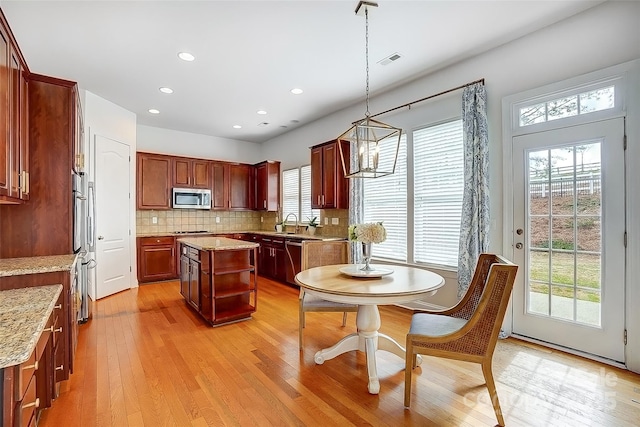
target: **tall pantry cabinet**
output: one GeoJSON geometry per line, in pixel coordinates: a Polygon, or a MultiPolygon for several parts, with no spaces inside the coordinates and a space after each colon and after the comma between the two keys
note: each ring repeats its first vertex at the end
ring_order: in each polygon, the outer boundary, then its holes
{"type": "Polygon", "coordinates": [[[35,74],[29,74],[29,114],[30,200],[25,204],[0,206],[0,232],[2,236],[0,247],[0,258],[35,256],[60,255],[73,253],[73,223],[72,170],[78,170],[80,157],[76,152],[81,138],[82,118],[79,102],[77,83],[35,74]]]}

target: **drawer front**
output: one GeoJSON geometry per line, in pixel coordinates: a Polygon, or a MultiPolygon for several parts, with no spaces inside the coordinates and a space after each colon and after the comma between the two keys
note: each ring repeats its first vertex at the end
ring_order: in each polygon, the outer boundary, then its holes
{"type": "Polygon", "coordinates": [[[16,401],[22,400],[33,377],[37,368],[36,351],[34,350],[31,355],[29,359],[25,362],[19,365],[18,369],[19,369],[18,383],[17,384],[15,397],[16,401]]]}
{"type": "Polygon", "coordinates": [[[35,376],[32,375],[25,393],[22,399],[16,403],[16,412],[15,410],[16,418],[15,426],[27,427],[30,425],[36,425],[31,423],[35,417],[36,411],[39,405],[39,400],[36,396],[36,383],[35,376]]]}
{"type": "Polygon", "coordinates": [[[169,236],[157,237],[140,237],[140,245],[144,246],[167,245],[174,245],[174,237],[169,236]]]}

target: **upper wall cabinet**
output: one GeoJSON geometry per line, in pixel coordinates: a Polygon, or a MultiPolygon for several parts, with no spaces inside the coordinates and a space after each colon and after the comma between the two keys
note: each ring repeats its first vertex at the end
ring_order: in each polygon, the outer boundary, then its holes
{"type": "Polygon", "coordinates": [[[254,209],[254,170],[252,166],[247,164],[241,164],[231,163],[229,166],[229,209],[234,210],[249,210],[254,209]]]}
{"type": "Polygon", "coordinates": [[[256,179],[256,196],[255,209],[269,211],[278,211],[280,198],[280,162],[274,161],[266,161],[255,165],[256,179]]]}
{"type": "Polygon", "coordinates": [[[28,97],[27,68],[9,28],[4,16],[0,13],[0,203],[16,204],[21,203],[29,199],[30,188],[29,183],[28,118],[28,97]]]}
{"type": "Polygon", "coordinates": [[[211,183],[210,162],[206,160],[183,158],[174,157],[172,170],[173,172],[172,181],[174,187],[207,189],[211,188],[211,183]]]}
{"type": "MultiPolygon", "coordinates": [[[[332,141],[311,147],[311,207],[317,209],[348,209],[349,205],[349,200],[348,196],[349,188],[349,180],[345,178],[342,171],[340,155],[337,141],[332,141]]],[[[340,141],[346,154],[349,155],[349,143],[345,141],[340,141]]]]}
{"type": "Polygon", "coordinates": [[[172,165],[172,157],[162,155],[138,152],[137,155],[137,209],[153,209],[162,210],[171,208],[171,187],[172,165]]]}

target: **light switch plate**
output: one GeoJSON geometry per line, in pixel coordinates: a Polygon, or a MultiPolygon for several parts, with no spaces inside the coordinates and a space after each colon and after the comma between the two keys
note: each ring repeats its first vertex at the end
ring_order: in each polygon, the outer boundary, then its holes
{"type": "Polygon", "coordinates": [[[328,225],[329,222],[327,221],[329,220],[328,217],[325,217],[324,220],[324,224],[327,225],[328,225]]]}
{"type": "Polygon", "coordinates": [[[153,218],[152,216],[152,224],[157,224],[158,222],[158,218],[154,216],[153,218]]]}
{"type": "Polygon", "coordinates": [[[332,218],[332,225],[339,225],[339,218],[332,218]]]}
{"type": "Polygon", "coordinates": [[[218,223],[220,223],[220,217],[218,216],[216,216],[215,222],[218,223]]]}
{"type": "Polygon", "coordinates": [[[263,223],[264,221],[264,219],[261,215],[260,220],[260,222],[263,223]]]}

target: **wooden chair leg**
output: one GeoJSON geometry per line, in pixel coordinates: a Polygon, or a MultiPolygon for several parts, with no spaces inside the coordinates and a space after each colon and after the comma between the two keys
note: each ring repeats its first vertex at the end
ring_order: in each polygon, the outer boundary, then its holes
{"type": "Polygon", "coordinates": [[[505,424],[501,409],[499,402],[494,380],[492,372],[492,364],[491,359],[482,363],[482,369],[483,373],[489,393],[496,417],[498,421],[498,425],[504,426],[505,424]]]}
{"type": "Polygon", "coordinates": [[[411,390],[412,372],[413,364],[412,362],[416,356],[412,354],[413,350],[410,342],[407,340],[406,346],[405,369],[405,381],[404,388],[405,386],[404,395],[404,405],[406,408],[410,408],[411,390]]]}
{"type": "Polygon", "coordinates": [[[299,311],[299,350],[302,351],[303,347],[303,329],[305,325],[305,314],[302,307],[302,304],[300,304],[299,311]]]}
{"type": "Polygon", "coordinates": [[[347,316],[347,312],[344,312],[343,315],[343,319],[342,326],[345,327],[346,325],[347,316]]]}

